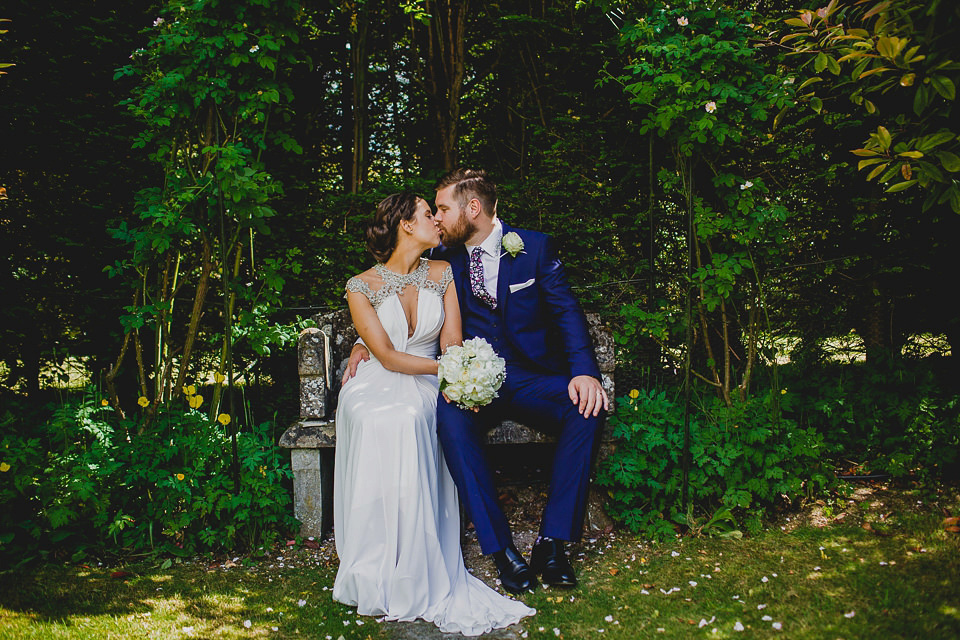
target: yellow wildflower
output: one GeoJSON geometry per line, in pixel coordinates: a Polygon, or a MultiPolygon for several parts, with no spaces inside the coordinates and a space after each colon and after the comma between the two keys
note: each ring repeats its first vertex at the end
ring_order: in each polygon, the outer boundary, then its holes
{"type": "Polygon", "coordinates": [[[217,384],[218,384],[222,383],[225,379],[225,377],[222,373],[218,372],[214,374],[214,379],[217,384]]]}
{"type": "Polygon", "coordinates": [[[203,396],[199,395],[191,395],[188,400],[189,406],[194,409],[200,408],[204,401],[203,396]]]}
{"type": "Polygon", "coordinates": [[[785,388],[783,389],[781,389],[781,395],[785,395],[787,393],[787,389],[785,388]]]}
{"type": "Polygon", "coordinates": [[[175,476],[178,481],[182,481],[185,479],[185,475],[182,473],[177,473],[175,476]]]}
{"type": "Polygon", "coordinates": [[[218,416],[217,420],[221,425],[226,426],[231,422],[231,418],[229,414],[222,413],[218,416]]]}
{"type": "Polygon", "coordinates": [[[639,391],[636,389],[632,389],[629,393],[629,397],[632,399],[636,399],[639,395],[639,391]]]}
{"type": "Polygon", "coordinates": [[[140,396],[142,397],[139,397],[137,402],[139,406],[143,407],[147,407],[149,404],[149,400],[144,396],[140,396]]]}
{"type": "Polygon", "coordinates": [[[109,401],[106,399],[102,399],[101,402],[101,406],[105,406],[103,407],[109,406],[109,401]]]}
{"type": "Polygon", "coordinates": [[[183,393],[188,396],[193,396],[197,391],[195,385],[184,385],[183,388],[183,393]]]}
{"type": "Polygon", "coordinates": [[[266,473],[265,474],[266,468],[266,466],[260,466],[259,469],[261,475],[265,477],[266,473]]]}
{"type": "Polygon", "coordinates": [[[0,463],[0,472],[4,472],[4,473],[10,470],[11,466],[7,462],[4,462],[0,463]]]}

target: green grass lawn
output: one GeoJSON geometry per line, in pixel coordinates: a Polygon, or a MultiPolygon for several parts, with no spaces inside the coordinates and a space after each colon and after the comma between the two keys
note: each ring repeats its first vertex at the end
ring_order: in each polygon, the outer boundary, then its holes
{"type": "MultiPolygon", "coordinates": [[[[653,546],[622,532],[591,538],[572,548],[582,583],[576,590],[542,590],[522,598],[539,612],[521,625],[528,638],[885,638],[960,638],[960,535],[943,531],[944,511],[955,512],[956,500],[948,507],[917,503],[917,495],[889,493],[870,495],[842,510],[841,520],[831,512],[815,526],[801,513],[763,533],[740,540],[688,538],[653,546]]],[[[0,638],[154,638],[217,637],[389,638],[395,628],[355,614],[330,599],[335,563],[329,542],[320,549],[284,549],[258,559],[244,558],[236,564],[198,560],[162,570],[156,563],[129,564],[114,578],[115,567],[50,565],[5,574],[0,582],[0,638]]]]}

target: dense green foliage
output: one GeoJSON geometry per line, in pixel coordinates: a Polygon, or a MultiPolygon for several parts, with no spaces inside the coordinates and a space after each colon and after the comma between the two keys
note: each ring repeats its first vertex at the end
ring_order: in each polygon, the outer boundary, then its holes
{"type": "Polygon", "coordinates": [[[671,538],[680,526],[700,527],[710,533],[736,531],[738,522],[752,533],[758,531],[768,510],[795,496],[812,495],[829,483],[821,458],[826,451],[822,436],[811,428],[800,428],[787,417],[772,423],[769,399],[754,399],[731,408],[709,400],[689,417],[690,459],[687,470],[690,495],[684,496],[684,448],[685,414],[683,401],[668,397],[666,391],[634,391],[619,401],[616,412],[610,417],[614,436],[620,439],[613,454],[601,463],[596,481],[609,490],[611,512],[631,529],[653,539],[671,538]]]}
{"type": "Polygon", "coordinates": [[[231,444],[224,422],[210,421],[202,411],[190,409],[184,399],[165,409],[149,425],[142,414],[119,421],[102,396],[88,391],[80,401],[66,403],[54,409],[50,418],[37,424],[43,413],[21,406],[12,407],[2,417],[3,472],[0,476],[0,509],[7,514],[0,529],[0,563],[7,565],[25,563],[40,557],[81,559],[87,557],[170,553],[188,556],[200,551],[249,548],[274,541],[277,533],[293,526],[289,481],[289,458],[274,445],[279,434],[267,423],[239,435],[239,486],[233,486],[231,444]]]}

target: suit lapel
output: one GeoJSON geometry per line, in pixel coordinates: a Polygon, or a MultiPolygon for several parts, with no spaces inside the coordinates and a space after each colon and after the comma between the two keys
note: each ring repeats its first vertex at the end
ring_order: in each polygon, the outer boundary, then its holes
{"type": "Polygon", "coordinates": [[[451,257],[451,267],[455,276],[457,291],[462,314],[465,313],[465,308],[467,296],[472,295],[469,278],[469,263],[467,259],[467,251],[465,246],[461,245],[451,257]]]}
{"type": "MultiPolygon", "coordinates": [[[[500,253],[498,277],[497,296],[497,305],[502,311],[504,318],[506,313],[506,308],[509,298],[508,291],[512,267],[515,259],[504,252],[502,246],[498,249],[500,253]]],[[[501,221],[502,227],[502,237],[513,230],[506,224],[501,221]]]]}

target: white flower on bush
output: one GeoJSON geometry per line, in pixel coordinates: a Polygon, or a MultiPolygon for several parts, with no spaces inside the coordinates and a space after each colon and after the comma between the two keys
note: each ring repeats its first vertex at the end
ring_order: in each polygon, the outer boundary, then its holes
{"type": "Polygon", "coordinates": [[[682,17],[677,18],[677,24],[680,26],[688,26],[689,22],[687,18],[684,16],[680,16],[682,17]]]}
{"type": "Polygon", "coordinates": [[[717,106],[715,101],[708,101],[704,106],[705,110],[709,113],[713,113],[717,110],[717,106]]]}
{"type": "Polygon", "coordinates": [[[440,389],[450,401],[465,409],[469,409],[487,405],[498,396],[497,392],[506,377],[505,360],[497,355],[493,348],[483,338],[472,338],[464,341],[462,346],[450,346],[439,361],[438,374],[440,389]]]}
{"type": "Polygon", "coordinates": [[[522,238],[515,232],[509,232],[502,237],[502,245],[505,251],[515,258],[523,249],[524,245],[522,238]]]}

